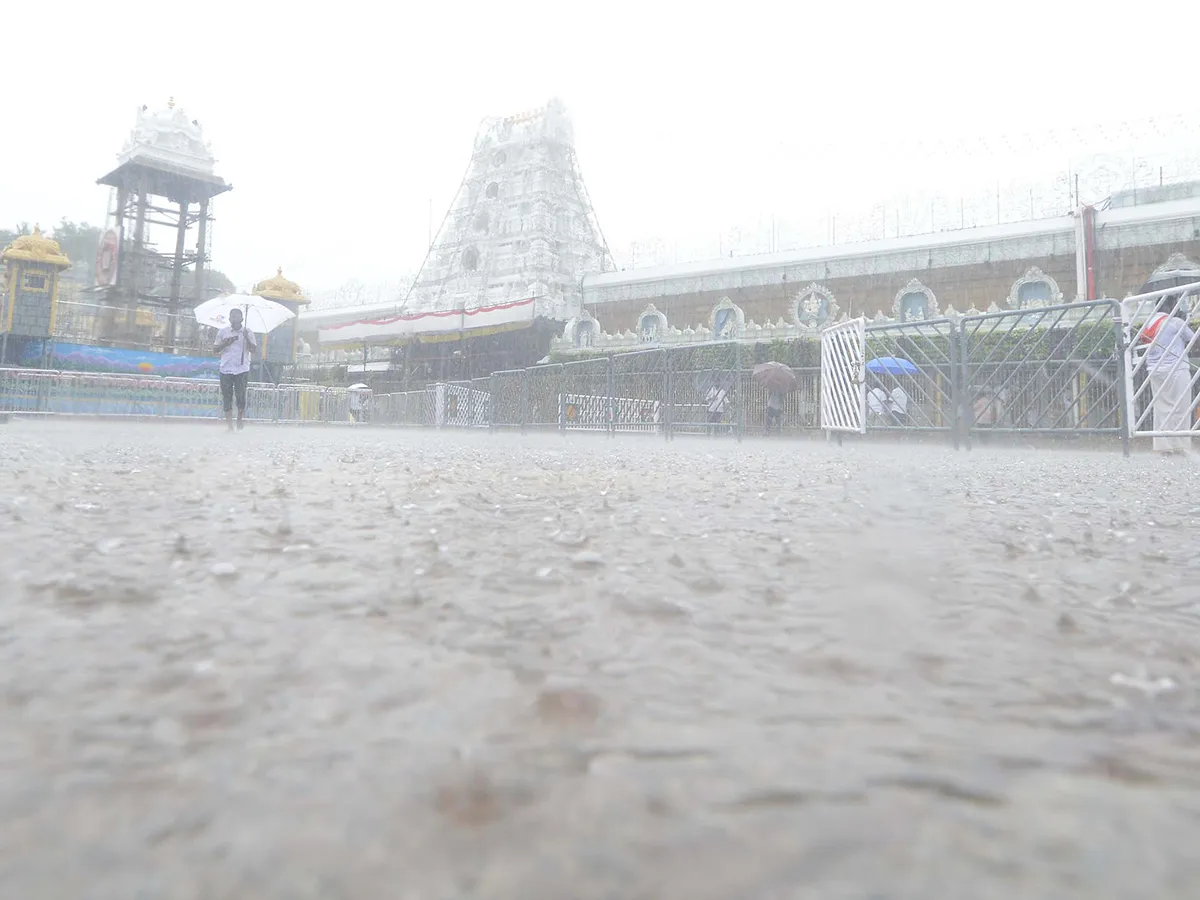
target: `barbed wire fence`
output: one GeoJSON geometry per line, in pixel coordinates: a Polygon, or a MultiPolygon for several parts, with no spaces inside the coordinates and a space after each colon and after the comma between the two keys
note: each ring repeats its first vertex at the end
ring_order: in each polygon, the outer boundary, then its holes
{"type": "MultiPolygon", "coordinates": [[[[1128,206],[1170,188],[1200,181],[1200,115],[1182,113],[1087,127],[1052,128],[998,136],[961,137],[947,142],[905,137],[904,153],[921,157],[932,172],[963,166],[965,160],[973,170],[963,190],[914,189],[883,196],[873,203],[827,210],[818,216],[777,211],[752,223],[739,223],[710,238],[668,242],[657,236],[638,237],[628,243],[623,267],[629,269],[912,236],[1051,218],[1070,214],[1081,204],[1102,205],[1111,200],[1128,206]],[[1063,163],[1045,165],[1046,148],[1053,148],[1063,163]]],[[[876,153],[884,158],[892,147],[884,139],[876,153]]]]}

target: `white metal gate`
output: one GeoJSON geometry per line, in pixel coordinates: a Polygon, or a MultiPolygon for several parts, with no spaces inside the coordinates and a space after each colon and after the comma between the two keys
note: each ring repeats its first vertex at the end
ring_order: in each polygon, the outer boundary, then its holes
{"type": "Polygon", "coordinates": [[[1199,436],[1196,388],[1200,372],[1193,369],[1188,357],[1196,350],[1200,336],[1182,319],[1171,321],[1177,309],[1194,312],[1200,299],[1199,283],[1127,297],[1120,306],[1125,339],[1126,419],[1131,437],[1155,438],[1156,450],[1187,450],[1192,436],[1199,436]]]}
{"type": "Polygon", "coordinates": [[[865,433],[866,407],[865,364],[865,317],[826,328],[821,335],[821,426],[828,432],[865,433]]]}

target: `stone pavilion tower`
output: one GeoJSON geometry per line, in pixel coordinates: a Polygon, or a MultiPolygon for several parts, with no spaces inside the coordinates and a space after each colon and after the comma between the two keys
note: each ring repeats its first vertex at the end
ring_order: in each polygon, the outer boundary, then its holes
{"type": "Polygon", "coordinates": [[[102,301],[108,307],[103,337],[112,343],[154,347],[170,352],[195,345],[198,332],[188,310],[211,296],[204,274],[211,260],[210,243],[214,198],[233,188],[214,172],[216,161],[198,120],[193,119],[171,99],[163,109],[153,110],[144,105],[137,111],[134,129],[118,157],[118,167],[97,181],[112,189],[112,202],[96,275],[97,286],[103,288],[102,301]]]}

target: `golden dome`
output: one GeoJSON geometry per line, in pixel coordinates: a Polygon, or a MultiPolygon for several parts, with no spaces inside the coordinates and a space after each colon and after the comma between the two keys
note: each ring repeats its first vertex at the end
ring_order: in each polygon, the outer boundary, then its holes
{"type": "Polygon", "coordinates": [[[299,285],[292,281],[282,276],[282,268],[278,267],[276,276],[258,283],[254,286],[253,293],[271,300],[280,300],[303,305],[311,302],[304,295],[299,285]]]}
{"type": "Polygon", "coordinates": [[[41,234],[39,227],[35,225],[33,233],[17,237],[0,255],[1,261],[17,260],[49,264],[63,268],[70,267],[70,262],[56,241],[41,234]]]}

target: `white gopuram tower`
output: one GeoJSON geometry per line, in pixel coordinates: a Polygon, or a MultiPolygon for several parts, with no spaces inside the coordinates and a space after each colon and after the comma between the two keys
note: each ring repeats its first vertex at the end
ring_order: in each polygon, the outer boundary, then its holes
{"type": "Polygon", "coordinates": [[[476,309],[534,298],[535,315],[562,321],[578,314],[581,308],[580,280],[586,274],[616,269],[585,188],[575,153],[572,127],[562,101],[552,100],[543,109],[507,118],[485,120],[475,141],[469,168],[405,302],[405,313],[476,309]]]}

